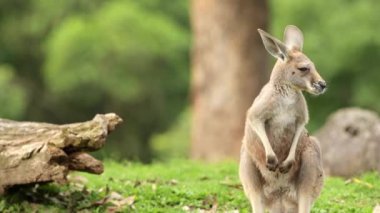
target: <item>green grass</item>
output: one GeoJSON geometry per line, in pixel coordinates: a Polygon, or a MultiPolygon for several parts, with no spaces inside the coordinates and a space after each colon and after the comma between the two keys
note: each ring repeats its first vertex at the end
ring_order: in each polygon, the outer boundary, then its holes
{"type": "MultiPolygon", "coordinates": [[[[80,173],[71,174],[71,183],[65,185],[49,184],[19,187],[10,190],[8,194],[0,199],[0,212],[104,212],[114,210],[125,212],[180,212],[216,209],[220,212],[239,210],[239,212],[250,212],[249,204],[244,195],[239,183],[237,172],[237,163],[233,162],[210,164],[185,160],[178,160],[167,163],[156,163],[149,165],[127,162],[122,164],[109,161],[105,163],[105,173],[99,176],[80,173]]],[[[321,195],[313,208],[313,212],[371,212],[375,205],[380,202],[380,176],[376,173],[369,173],[348,182],[340,178],[328,178],[321,195]]]]}

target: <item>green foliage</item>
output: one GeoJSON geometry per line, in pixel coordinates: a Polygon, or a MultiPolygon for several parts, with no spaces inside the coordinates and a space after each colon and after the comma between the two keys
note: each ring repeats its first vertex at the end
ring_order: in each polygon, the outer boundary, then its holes
{"type": "Polygon", "coordinates": [[[311,117],[311,128],[316,129],[323,123],[327,115],[341,107],[350,106],[355,105],[375,110],[380,112],[380,102],[377,97],[380,92],[380,87],[377,85],[380,80],[380,72],[378,72],[378,62],[377,58],[380,58],[380,38],[378,35],[380,31],[380,25],[378,24],[380,19],[380,5],[376,0],[356,1],[342,0],[332,1],[328,3],[321,1],[313,1],[293,0],[289,1],[271,0],[272,22],[272,27],[274,34],[280,37],[285,26],[289,24],[294,24],[300,27],[304,33],[305,40],[304,51],[314,62],[321,75],[327,80],[329,89],[324,95],[316,98],[312,97],[308,98],[311,117]]]}
{"type": "Polygon", "coordinates": [[[158,91],[165,90],[179,91],[183,85],[183,80],[186,80],[185,65],[180,63],[186,55],[187,35],[165,17],[153,14],[143,10],[133,3],[117,1],[110,3],[89,17],[82,18],[75,17],[64,22],[61,27],[56,30],[48,44],[46,70],[48,86],[55,92],[69,92],[76,89],[82,85],[93,84],[106,92],[107,96],[129,102],[136,102],[148,95],[153,96],[163,96],[158,91]],[[178,74],[181,79],[172,78],[178,74]]]}
{"type": "Polygon", "coordinates": [[[137,153],[144,160],[148,160],[149,148],[147,144],[150,136],[155,132],[164,130],[176,117],[186,102],[188,87],[188,64],[187,60],[188,48],[188,34],[167,17],[153,11],[149,11],[132,1],[113,1],[106,4],[99,10],[88,16],[83,17],[79,16],[68,19],[58,28],[54,31],[47,45],[47,54],[45,71],[47,86],[54,96],[67,98],[71,102],[78,101],[85,106],[97,105],[101,111],[118,109],[117,113],[127,120],[118,137],[123,141],[115,150],[123,149],[128,150],[130,157],[137,153]]]}
{"type": "Polygon", "coordinates": [[[190,122],[191,114],[189,109],[184,110],[177,121],[173,123],[172,127],[167,131],[163,133],[152,136],[152,148],[154,152],[156,158],[162,160],[166,160],[184,158],[188,157],[189,152],[190,148],[190,122]]]}
{"type": "MultiPolygon", "coordinates": [[[[186,1],[169,2],[162,0],[123,1],[119,0],[106,1],[92,0],[73,1],[56,1],[39,0],[26,2],[20,1],[9,2],[0,0],[0,64],[8,64],[16,82],[22,82],[21,86],[12,82],[4,85],[13,84],[26,92],[27,99],[18,98],[19,105],[9,103],[1,116],[56,123],[66,123],[86,120],[98,113],[115,112],[127,121],[111,137],[106,149],[100,154],[117,158],[129,158],[147,161],[151,158],[149,142],[151,136],[167,129],[187,103],[189,58],[189,27],[186,1]]],[[[3,105],[7,99],[21,97],[15,89],[15,94],[5,93],[0,100],[3,105]]]]}
{"type": "MultiPolygon", "coordinates": [[[[237,210],[241,212],[250,212],[250,205],[243,192],[238,179],[237,163],[231,162],[212,164],[183,160],[173,160],[166,163],[156,163],[149,165],[144,165],[136,163],[127,163],[122,164],[111,161],[105,163],[105,173],[99,176],[79,173],[71,174],[70,185],[58,186],[54,184],[13,189],[7,196],[0,198],[0,212],[22,212],[35,209],[41,211],[60,212],[86,210],[93,212],[105,212],[111,208],[115,208],[120,204],[124,212],[179,212],[207,210],[217,208],[218,212],[237,210]],[[116,195],[120,199],[109,200],[116,195]]],[[[371,213],[376,204],[380,202],[380,174],[372,172],[348,181],[338,178],[327,178],[321,195],[316,202],[312,211],[314,213],[331,213],[347,212],[358,213],[371,213]]]]}
{"type": "Polygon", "coordinates": [[[11,118],[16,119],[21,118],[25,108],[26,102],[26,93],[23,87],[15,80],[14,72],[10,66],[4,65],[0,65],[0,103],[3,103],[0,109],[0,117],[11,118]]]}

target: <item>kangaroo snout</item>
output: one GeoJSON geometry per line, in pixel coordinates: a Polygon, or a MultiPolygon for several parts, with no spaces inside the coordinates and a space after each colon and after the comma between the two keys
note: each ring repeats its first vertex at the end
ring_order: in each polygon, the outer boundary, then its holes
{"type": "Polygon", "coordinates": [[[327,85],[325,81],[319,81],[318,83],[319,87],[323,90],[327,88],[327,85]]]}
{"type": "Polygon", "coordinates": [[[314,83],[312,84],[314,85],[312,85],[315,90],[318,94],[321,94],[325,92],[327,88],[327,83],[325,81],[321,80],[319,81],[318,81],[314,83]]]}

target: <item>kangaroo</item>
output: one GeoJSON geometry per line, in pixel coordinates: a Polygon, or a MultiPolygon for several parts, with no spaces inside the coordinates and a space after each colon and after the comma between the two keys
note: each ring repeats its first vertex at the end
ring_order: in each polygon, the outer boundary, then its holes
{"type": "Polygon", "coordinates": [[[263,87],[260,93],[255,99],[246,116],[245,132],[242,142],[239,175],[246,195],[255,213],[264,213],[266,208],[272,213],[280,213],[293,212],[306,213],[310,211],[315,199],[318,197],[323,186],[323,175],[320,146],[316,138],[309,136],[305,127],[309,119],[307,105],[302,92],[305,91],[314,95],[318,95],[324,93],[326,89],[326,83],[318,73],[312,61],[302,52],[303,42],[303,33],[295,26],[290,25],[284,30],[284,43],[258,28],[258,30],[266,50],[277,59],[271,74],[269,82],[263,87]]]}

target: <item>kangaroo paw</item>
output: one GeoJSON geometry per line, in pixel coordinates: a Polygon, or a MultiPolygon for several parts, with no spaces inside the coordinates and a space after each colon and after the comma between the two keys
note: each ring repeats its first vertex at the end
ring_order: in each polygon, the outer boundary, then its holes
{"type": "Polygon", "coordinates": [[[275,171],[278,165],[278,161],[276,156],[274,155],[267,155],[266,162],[266,167],[271,171],[275,171]]]}
{"type": "Polygon", "coordinates": [[[279,167],[279,171],[282,173],[288,173],[292,167],[294,163],[294,160],[285,160],[284,163],[283,161],[279,167]]]}

